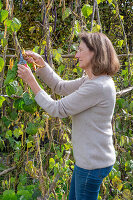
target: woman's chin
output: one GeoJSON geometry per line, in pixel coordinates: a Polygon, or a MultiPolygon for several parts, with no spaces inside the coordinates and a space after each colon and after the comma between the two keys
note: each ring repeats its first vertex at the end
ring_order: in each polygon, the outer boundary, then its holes
{"type": "Polygon", "coordinates": [[[81,64],[79,64],[79,67],[84,70],[86,68],[81,64]]]}

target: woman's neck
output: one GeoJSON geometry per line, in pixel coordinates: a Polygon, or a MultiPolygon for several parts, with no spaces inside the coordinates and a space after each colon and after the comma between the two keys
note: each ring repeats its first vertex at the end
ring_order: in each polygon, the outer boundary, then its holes
{"type": "Polygon", "coordinates": [[[96,77],[92,72],[91,68],[87,68],[85,71],[89,78],[90,79],[92,80],[93,79],[96,77]]]}

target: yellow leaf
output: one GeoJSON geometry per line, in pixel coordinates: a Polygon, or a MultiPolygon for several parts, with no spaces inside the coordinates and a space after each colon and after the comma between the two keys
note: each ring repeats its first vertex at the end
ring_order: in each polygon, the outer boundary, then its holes
{"type": "Polygon", "coordinates": [[[121,182],[123,182],[116,176],[112,179],[112,183],[114,187],[115,188],[116,188],[120,191],[122,189],[123,185],[121,182]]]}
{"type": "Polygon", "coordinates": [[[97,4],[99,4],[101,1],[102,0],[97,0],[97,4]]]}
{"type": "Polygon", "coordinates": [[[124,189],[123,194],[124,199],[128,200],[131,199],[131,195],[132,197],[130,190],[128,189],[124,189]]]}
{"type": "Polygon", "coordinates": [[[14,64],[14,60],[11,58],[9,62],[9,67],[12,71],[12,68],[14,64]]]}
{"type": "Polygon", "coordinates": [[[44,39],[42,42],[43,45],[46,45],[46,41],[44,39]]]}
{"type": "Polygon", "coordinates": [[[100,25],[97,24],[96,27],[99,32],[100,29],[100,25]]]}

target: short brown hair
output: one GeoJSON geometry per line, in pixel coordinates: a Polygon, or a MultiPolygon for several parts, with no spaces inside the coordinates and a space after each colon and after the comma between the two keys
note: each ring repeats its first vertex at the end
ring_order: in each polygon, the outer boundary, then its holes
{"type": "Polygon", "coordinates": [[[91,51],[94,51],[94,56],[92,60],[92,70],[93,74],[97,76],[103,74],[107,74],[113,76],[119,70],[120,66],[119,60],[117,56],[116,52],[111,42],[107,36],[105,34],[97,32],[93,33],[83,32],[80,34],[80,38],[86,45],[91,51]]]}

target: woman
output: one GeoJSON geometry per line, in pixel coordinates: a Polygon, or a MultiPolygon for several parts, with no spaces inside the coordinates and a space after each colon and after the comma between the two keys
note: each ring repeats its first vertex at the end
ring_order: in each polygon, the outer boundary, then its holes
{"type": "Polygon", "coordinates": [[[51,69],[47,63],[45,63],[41,56],[28,50],[26,54],[27,55],[26,59],[29,63],[35,61],[36,63],[45,67],[37,70],[36,73],[55,93],[66,96],[58,100],[53,100],[45,91],[41,89],[31,71],[30,68],[26,68],[22,65],[18,65],[18,76],[24,80],[31,88],[35,95],[36,102],[47,112],[52,116],[62,118],[72,115],[72,138],[74,157],[76,162],[72,178],[70,191],[69,200],[96,200],[98,196],[101,184],[103,180],[111,171],[115,162],[115,152],[112,139],[112,129],[111,122],[114,110],[116,97],[115,85],[111,77],[113,75],[119,70],[119,62],[115,51],[109,39],[103,33],[91,33],[83,32],[80,36],[81,41],[75,57],[79,60],[79,67],[86,71],[86,75],[78,79],[70,81],[64,81],[51,69]]]}

